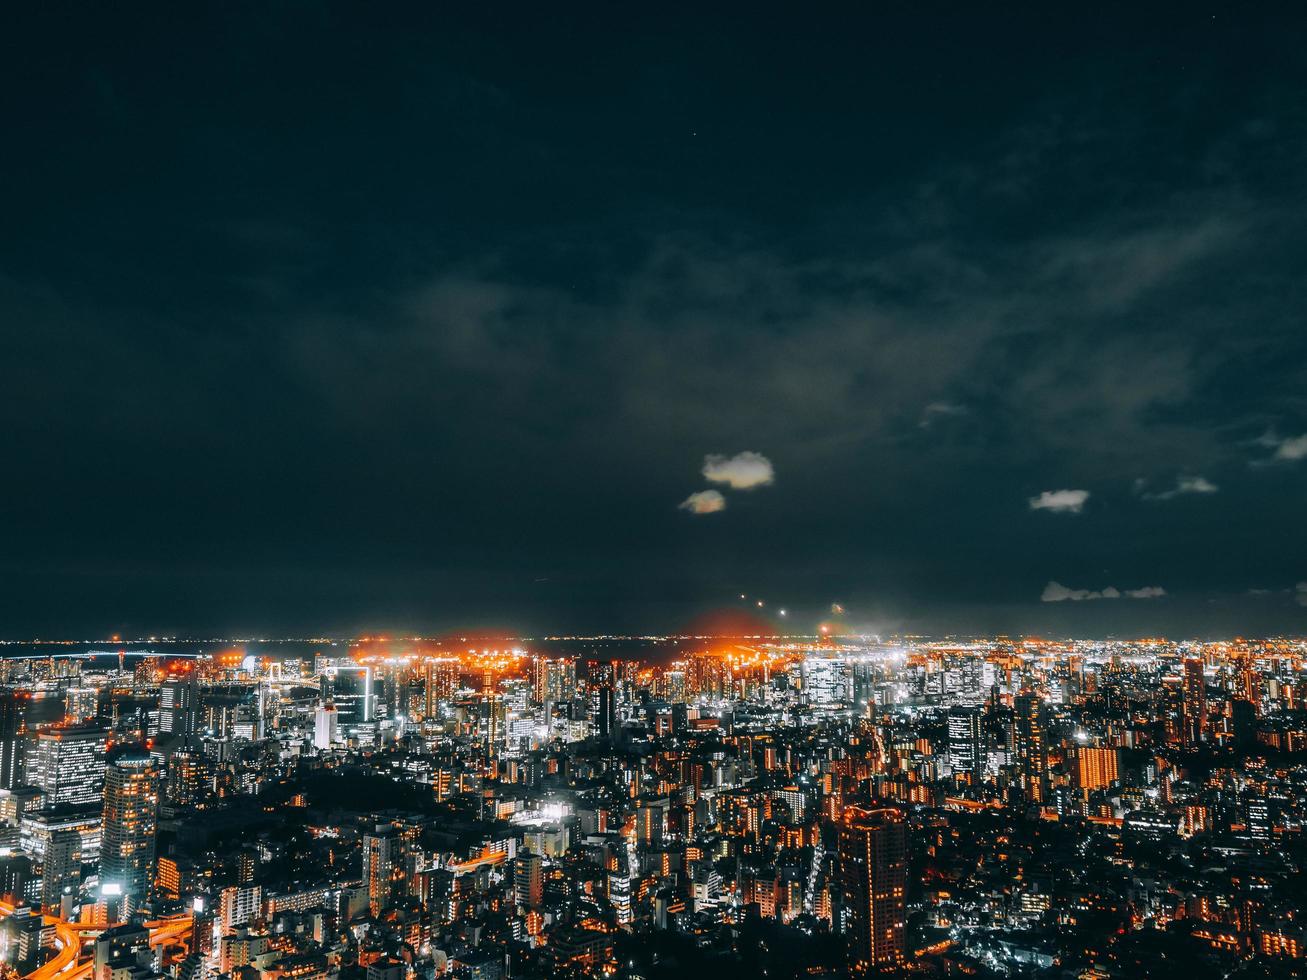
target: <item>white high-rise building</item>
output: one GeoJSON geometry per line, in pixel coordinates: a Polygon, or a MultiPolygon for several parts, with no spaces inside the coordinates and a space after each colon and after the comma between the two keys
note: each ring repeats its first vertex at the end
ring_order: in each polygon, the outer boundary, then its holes
{"type": "Polygon", "coordinates": [[[334,704],[328,704],[319,705],[316,711],[314,733],[314,747],[320,750],[329,750],[338,739],[338,713],[334,704]]]}
{"type": "Polygon", "coordinates": [[[104,787],[108,731],[94,726],[76,726],[39,731],[28,743],[26,762],[26,777],[28,782],[45,792],[45,806],[71,805],[78,806],[96,805],[101,802],[104,787]]]}
{"type": "Polygon", "coordinates": [[[801,672],[803,701],[809,706],[819,708],[840,708],[852,701],[852,672],[848,662],[840,658],[816,656],[809,656],[802,661],[801,672]]]}

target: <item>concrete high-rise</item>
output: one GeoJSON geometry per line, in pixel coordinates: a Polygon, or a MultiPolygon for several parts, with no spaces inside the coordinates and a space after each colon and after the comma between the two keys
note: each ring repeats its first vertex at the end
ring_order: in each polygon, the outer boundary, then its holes
{"type": "Polygon", "coordinates": [[[329,750],[338,739],[338,726],[339,714],[334,704],[326,703],[319,706],[316,710],[314,732],[314,747],[320,750],[329,750]]]}
{"type": "Polygon", "coordinates": [[[1038,696],[1025,691],[1014,698],[1015,744],[1017,756],[1019,779],[1022,790],[1031,801],[1042,802],[1047,796],[1047,769],[1046,720],[1042,702],[1038,696]]]}
{"type": "Polygon", "coordinates": [[[76,894],[81,879],[82,849],[81,835],[75,829],[56,829],[50,835],[45,847],[41,864],[41,908],[45,913],[56,916],[61,915],[62,900],[65,894],[76,894]]]}
{"type": "Polygon", "coordinates": [[[543,861],[541,856],[530,851],[525,850],[518,852],[514,860],[514,901],[519,907],[529,909],[539,908],[543,901],[543,861]]]}
{"type": "Polygon", "coordinates": [[[845,928],[848,938],[850,972],[859,975],[901,967],[905,962],[907,858],[907,829],[903,813],[891,808],[869,810],[852,807],[845,810],[839,829],[838,850],[840,876],[846,915],[845,928]]]}
{"type": "Polygon", "coordinates": [[[981,712],[979,708],[968,706],[950,708],[948,715],[948,737],[950,765],[955,775],[966,774],[974,783],[983,780],[985,765],[985,754],[981,712]]]}
{"type": "Polygon", "coordinates": [[[93,726],[77,726],[39,731],[29,740],[25,759],[26,781],[45,792],[45,805],[50,807],[64,805],[83,806],[94,805],[101,801],[105,777],[105,757],[108,733],[104,729],[93,726]]]}
{"type": "Polygon", "coordinates": [[[12,789],[23,782],[26,714],[31,696],[28,691],[4,688],[0,690],[0,789],[12,789]]]}
{"type": "Polygon", "coordinates": [[[404,882],[403,840],[391,831],[386,831],[364,835],[362,851],[363,862],[362,873],[364,885],[368,889],[369,904],[372,915],[376,916],[391,905],[397,897],[404,882]]]}
{"type": "Polygon", "coordinates": [[[159,712],[159,730],[161,734],[172,735],[185,739],[195,735],[199,713],[199,693],[198,686],[193,678],[165,680],[160,689],[159,712]]]}
{"type": "Polygon", "coordinates": [[[132,907],[145,899],[153,875],[158,821],[159,787],[159,771],[153,759],[142,750],[130,748],[116,753],[107,766],[105,777],[100,870],[100,882],[118,884],[132,907]]]}
{"type": "Polygon", "coordinates": [[[340,725],[349,726],[371,722],[375,716],[375,700],[372,667],[350,664],[338,666],[335,671],[324,676],[324,700],[331,700],[336,706],[340,725]]]}
{"type": "Polygon", "coordinates": [[[1183,663],[1182,691],[1183,738],[1186,745],[1194,745],[1204,740],[1207,726],[1207,702],[1203,660],[1199,658],[1186,658],[1183,663]]]}

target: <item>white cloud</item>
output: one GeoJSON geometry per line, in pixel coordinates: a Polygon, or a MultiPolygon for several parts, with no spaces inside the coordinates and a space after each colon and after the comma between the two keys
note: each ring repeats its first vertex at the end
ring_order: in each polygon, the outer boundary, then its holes
{"type": "Polygon", "coordinates": [[[1206,495],[1215,493],[1219,491],[1219,487],[1201,475],[1183,476],[1178,477],[1174,487],[1164,491],[1150,492],[1145,490],[1146,482],[1142,480],[1136,481],[1136,489],[1143,499],[1160,501],[1169,500],[1181,495],[1192,494],[1206,495]]]}
{"type": "Polygon", "coordinates": [[[1083,589],[1071,589],[1055,581],[1049,581],[1046,586],[1041,596],[1041,602],[1081,601],[1102,598],[1101,593],[1083,589]]]}
{"type": "Polygon", "coordinates": [[[1029,505],[1032,510],[1047,510],[1057,513],[1066,513],[1077,514],[1081,512],[1085,503],[1090,495],[1089,491],[1077,489],[1058,489],[1060,490],[1044,491],[1037,496],[1029,498],[1029,505]]]}
{"type": "Polygon", "coordinates": [[[1307,606],[1307,581],[1297,582],[1294,589],[1295,601],[1300,605],[1307,606]]]}
{"type": "Polygon", "coordinates": [[[724,483],[736,490],[747,490],[774,483],[774,469],[770,460],[757,452],[743,451],[731,457],[713,454],[705,456],[702,472],[704,477],[711,482],[724,483]]]}
{"type": "Polygon", "coordinates": [[[1307,433],[1296,437],[1286,438],[1279,441],[1274,455],[1277,460],[1295,461],[1307,458],[1307,433]]]}
{"type": "Polygon", "coordinates": [[[1108,586],[1100,590],[1072,589],[1054,581],[1049,581],[1041,596],[1041,602],[1083,601],[1120,599],[1124,596],[1133,599],[1148,599],[1166,596],[1166,590],[1159,586],[1147,586],[1123,592],[1112,586],[1108,586]]]}
{"type": "Polygon", "coordinates": [[[923,410],[921,419],[917,425],[921,428],[929,428],[933,421],[937,418],[958,416],[968,414],[968,409],[965,405],[947,402],[933,402],[926,405],[923,410]]]}
{"type": "Polygon", "coordinates": [[[726,503],[724,496],[717,490],[709,489],[693,493],[682,502],[678,507],[697,515],[701,515],[719,512],[725,509],[726,503]]]}
{"type": "Polygon", "coordinates": [[[1176,490],[1180,493],[1212,494],[1218,491],[1219,487],[1200,475],[1188,477],[1183,476],[1178,479],[1176,490]]]}
{"type": "Polygon", "coordinates": [[[1158,586],[1148,586],[1135,589],[1127,590],[1126,594],[1129,598],[1138,599],[1147,599],[1164,597],[1167,594],[1165,588],[1158,586]]]}

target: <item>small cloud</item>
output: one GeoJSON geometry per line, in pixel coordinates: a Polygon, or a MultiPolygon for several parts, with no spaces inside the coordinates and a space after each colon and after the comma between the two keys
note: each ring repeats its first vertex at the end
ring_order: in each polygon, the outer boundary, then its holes
{"type": "Polygon", "coordinates": [[[724,496],[717,490],[709,489],[693,493],[678,505],[680,509],[684,509],[695,515],[703,515],[723,511],[727,505],[724,496]]]}
{"type": "Polygon", "coordinates": [[[1041,602],[1112,600],[1127,597],[1133,599],[1148,599],[1166,596],[1166,590],[1159,586],[1149,586],[1122,591],[1112,586],[1108,586],[1100,590],[1073,589],[1051,580],[1046,586],[1041,596],[1041,602]]]}
{"type": "Polygon", "coordinates": [[[1273,451],[1271,455],[1251,462],[1254,467],[1270,465],[1279,462],[1295,462],[1307,458],[1307,434],[1291,437],[1281,437],[1271,429],[1252,440],[1250,444],[1273,451]]]}
{"type": "Polygon", "coordinates": [[[1277,460],[1295,461],[1307,458],[1307,434],[1295,437],[1287,438],[1279,441],[1274,455],[1277,460]]]}
{"type": "Polygon", "coordinates": [[[1158,586],[1148,586],[1125,591],[1126,596],[1133,599],[1148,599],[1165,597],[1167,594],[1165,588],[1158,586]]]}
{"type": "Polygon", "coordinates": [[[1295,602],[1300,605],[1307,606],[1307,581],[1302,581],[1295,584],[1294,592],[1295,602]]]}
{"type": "Polygon", "coordinates": [[[713,454],[705,456],[702,473],[705,478],[714,483],[724,483],[736,490],[747,490],[774,483],[774,469],[771,461],[761,454],[750,451],[744,451],[730,457],[713,454]]]}
{"type": "Polygon", "coordinates": [[[1212,494],[1219,491],[1219,487],[1201,475],[1183,475],[1178,477],[1175,486],[1167,490],[1161,491],[1147,491],[1147,482],[1141,479],[1135,481],[1135,490],[1144,500],[1162,501],[1169,500],[1181,495],[1193,494],[1204,495],[1212,494]]]}
{"type": "Polygon", "coordinates": [[[935,419],[968,414],[968,408],[964,405],[946,402],[933,402],[926,405],[923,410],[921,419],[917,425],[921,428],[928,428],[935,419]]]}
{"type": "Polygon", "coordinates": [[[1103,598],[1102,593],[1083,589],[1071,589],[1055,581],[1049,581],[1046,586],[1041,596],[1041,602],[1081,601],[1099,599],[1103,598]]]}
{"type": "Polygon", "coordinates": [[[1209,494],[1218,492],[1219,487],[1200,475],[1198,476],[1183,476],[1179,478],[1176,489],[1180,494],[1209,494]]]}
{"type": "Polygon", "coordinates": [[[1077,489],[1058,489],[1060,490],[1044,491],[1037,496],[1029,498],[1029,505],[1032,510],[1047,510],[1057,513],[1079,514],[1090,495],[1089,491],[1077,489]]]}

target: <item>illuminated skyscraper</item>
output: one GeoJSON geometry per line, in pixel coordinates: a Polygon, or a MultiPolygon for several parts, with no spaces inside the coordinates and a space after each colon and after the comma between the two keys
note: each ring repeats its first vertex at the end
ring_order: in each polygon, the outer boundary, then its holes
{"type": "Polygon", "coordinates": [[[52,729],[38,732],[29,742],[26,755],[26,781],[45,792],[45,806],[73,805],[82,806],[100,803],[104,785],[107,732],[103,729],[91,726],[52,729]]]}
{"type": "Polygon", "coordinates": [[[429,719],[438,717],[441,703],[452,700],[459,685],[459,665],[456,659],[438,659],[427,662],[425,669],[425,717],[429,719]]]}
{"type": "Polygon", "coordinates": [[[191,737],[196,731],[199,709],[198,688],[193,677],[189,677],[182,679],[171,679],[161,684],[159,706],[159,733],[185,738],[191,737]]]}
{"type": "Polygon", "coordinates": [[[519,851],[514,860],[514,896],[516,904],[521,908],[532,909],[538,908],[543,903],[543,861],[540,855],[527,850],[519,851]]]}
{"type": "Polygon", "coordinates": [[[1019,781],[1028,798],[1037,802],[1046,799],[1047,754],[1044,710],[1040,698],[1032,693],[1026,692],[1015,696],[1014,707],[1016,736],[1015,740],[1019,771],[1019,781]]]}
{"type": "Polygon", "coordinates": [[[376,916],[391,905],[399,893],[404,881],[403,840],[391,832],[364,835],[362,851],[363,864],[362,873],[364,883],[367,888],[371,913],[376,916]]]}
{"type": "Polygon", "coordinates": [[[870,810],[847,808],[839,828],[838,850],[840,875],[845,907],[851,973],[858,975],[900,967],[905,961],[907,854],[906,822],[901,811],[887,808],[870,810]]]}
{"type": "Polygon", "coordinates": [[[966,774],[975,782],[983,780],[985,764],[984,744],[981,713],[977,707],[953,707],[948,714],[948,737],[950,765],[955,775],[966,774]]]}
{"type": "Polygon", "coordinates": [[[619,662],[590,661],[587,665],[587,689],[592,727],[595,735],[602,739],[612,738],[617,729],[617,693],[616,688],[619,662]]]}
{"type": "Polygon", "coordinates": [[[0,692],[0,789],[12,789],[24,781],[23,770],[26,730],[25,725],[27,708],[30,700],[29,692],[4,687],[0,692]]]}
{"type": "Polygon", "coordinates": [[[1198,658],[1186,658],[1183,664],[1182,693],[1183,737],[1187,746],[1203,741],[1207,725],[1207,702],[1203,660],[1198,658]]]}
{"type": "Polygon", "coordinates": [[[1088,790],[1105,789],[1110,787],[1119,779],[1119,753],[1116,748],[1106,747],[1081,747],[1077,753],[1077,782],[1080,788],[1088,790]]]}
{"type": "Polygon", "coordinates": [[[82,860],[81,836],[75,829],[57,829],[51,833],[45,847],[41,864],[41,907],[47,914],[60,915],[62,899],[65,893],[75,893],[79,885],[82,860]]]}
{"type": "Polygon", "coordinates": [[[849,663],[845,659],[822,656],[807,656],[801,664],[802,691],[804,703],[812,707],[829,709],[842,707],[852,699],[852,675],[849,663]]]}
{"type": "Polygon", "coordinates": [[[334,704],[319,704],[315,714],[314,746],[320,750],[326,750],[331,748],[338,738],[338,713],[334,704]]]}
{"type": "Polygon", "coordinates": [[[106,768],[104,793],[103,832],[100,861],[100,882],[119,884],[132,907],[145,898],[152,877],[156,846],[159,794],[159,770],[150,756],[139,749],[126,749],[115,755],[106,768]]]}
{"type": "Polygon", "coordinates": [[[575,696],[576,680],[575,661],[568,659],[555,659],[540,657],[535,660],[533,679],[533,698],[539,704],[554,704],[560,701],[568,700],[575,696]]]}
{"type": "Polygon", "coordinates": [[[334,671],[324,676],[329,690],[323,693],[336,705],[340,725],[345,727],[373,721],[375,699],[373,689],[372,667],[349,664],[337,667],[334,671]]]}

